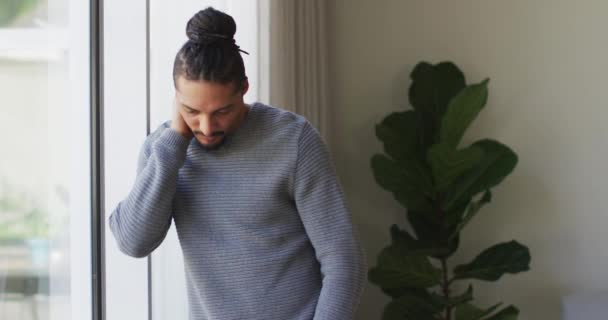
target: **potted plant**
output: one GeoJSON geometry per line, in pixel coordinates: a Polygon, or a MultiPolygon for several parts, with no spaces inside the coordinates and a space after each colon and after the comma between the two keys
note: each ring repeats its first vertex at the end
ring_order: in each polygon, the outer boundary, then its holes
{"type": "Polygon", "coordinates": [[[380,186],[393,194],[395,199],[408,210],[406,215],[414,234],[393,225],[390,229],[391,243],[378,254],[377,265],[369,270],[367,278],[393,299],[384,309],[382,319],[449,320],[497,320],[516,319],[520,311],[513,305],[500,308],[500,303],[488,308],[473,306],[473,287],[470,283],[464,292],[454,292],[454,283],[475,280],[496,281],[507,273],[517,273],[529,270],[530,258],[529,249],[515,240],[494,245],[482,252],[470,262],[449,268],[449,259],[458,250],[460,234],[483,206],[490,202],[492,197],[491,189],[500,183],[516,166],[519,157],[508,147],[495,140],[484,139],[467,146],[460,146],[465,131],[487,103],[489,78],[477,84],[466,85],[464,73],[452,62],[444,62],[434,65],[422,62],[417,64],[411,74],[412,83],[409,89],[409,100],[414,109],[390,114],[375,127],[377,137],[382,141],[385,153],[372,156],[371,163],[375,179],[380,186]]]}

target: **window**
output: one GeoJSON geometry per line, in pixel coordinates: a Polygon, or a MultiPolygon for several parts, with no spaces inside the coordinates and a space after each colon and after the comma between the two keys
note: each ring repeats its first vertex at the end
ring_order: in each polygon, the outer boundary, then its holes
{"type": "Polygon", "coordinates": [[[0,4],[0,120],[0,140],[4,150],[0,162],[0,319],[85,319],[91,317],[91,264],[90,137],[90,101],[89,6],[86,1],[77,2],[65,0],[2,0],[0,4]]]}
{"type": "MultiPolygon", "coordinates": [[[[252,55],[244,57],[251,87],[245,98],[252,103],[265,94],[260,88],[258,22],[258,6],[263,0],[243,2],[239,0],[207,1],[183,0],[177,5],[155,0],[104,0],[103,53],[103,158],[101,164],[91,157],[92,146],[91,63],[94,56],[90,50],[91,38],[91,1],[47,0],[0,0],[0,120],[0,141],[4,149],[0,162],[0,319],[80,320],[92,318],[94,302],[100,299],[92,286],[93,257],[97,257],[97,246],[92,244],[93,209],[92,184],[97,185],[92,165],[103,166],[103,194],[105,217],[128,192],[134,181],[139,150],[149,130],[168,119],[173,88],[171,70],[173,57],[185,39],[184,29],[186,21],[197,11],[211,5],[232,15],[238,22],[237,43],[252,55]]],[[[150,259],[134,259],[119,252],[106,223],[104,251],[104,311],[107,320],[135,320],[187,318],[187,302],[181,253],[173,228],[162,246],[150,259]]]]}

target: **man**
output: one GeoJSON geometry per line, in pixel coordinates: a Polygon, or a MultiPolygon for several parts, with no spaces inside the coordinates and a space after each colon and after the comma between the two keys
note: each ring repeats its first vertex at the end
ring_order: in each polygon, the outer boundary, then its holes
{"type": "Polygon", "coordinates": [[[367,265],[327,148],[314,127],[302,116],[260,103],[246,105],[242,99],[249,87],[240,50],[233,38],[237,26],[229,15],[209,7],[197,13],[187,24],[188,40],[176,55],[173,76],[176,91],[173,120],[163,124],[147,138],[141,151],[136,181],[127,198],[120,202],[110,217],[110,227],[122,251],[130,256],[145,257],[159,246],[174,220],[183,252],[191,319],[227,320],[231,319],[326,320],[353,320],[367,275],[367,265]]]}

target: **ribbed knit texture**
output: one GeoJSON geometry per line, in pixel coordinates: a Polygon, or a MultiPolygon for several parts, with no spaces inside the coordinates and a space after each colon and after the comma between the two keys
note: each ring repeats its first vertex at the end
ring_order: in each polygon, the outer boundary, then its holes
{"type": "Polygon", "coordinates": [[[219,149],[211,151],[201,148],[196,139],[186,139],[170,127],[170,122],[166,122],[148,136],[141,150],[136,182],[128,195],[110,215],[110,227],[122,252],[135,257],[146,257],[162,242],[171,223],[175,224],[183,253],[191,319],[212,320],[258,319],[263,320],[352,320],[366,280],[367,267],[357,231],[354,227],[328,149],[317,131],[304,117],[268,105],[254,103],[243,124],[219,149]]]}

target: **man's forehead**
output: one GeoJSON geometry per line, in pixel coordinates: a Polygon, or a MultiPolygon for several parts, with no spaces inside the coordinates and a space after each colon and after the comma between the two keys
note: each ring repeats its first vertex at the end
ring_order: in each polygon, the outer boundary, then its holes
{"type": "Polygon", "coordinates": [[[182,76],[179,76],[177,82],[177,90],[182,94],[186,96],[195,96],[199,95],[206,96],[221,96],[226,97],[235,95],[238,91],[235,87],[235,82],[225,83],[220,83],[203,80],[189,80],[182,76]]]}
{"type": "Polygon", "coordinates": [[[234,104],[230,101],[228,101],[221,103],[218,102],[214,103],[194,103],[186,101],[180,100],[178,97],[177,102],[180,104],[190,109],[198,110],[199,111],[211,113],[234,104]]]}
{"type": "Polygon", "coordinates": [[[209,88],[198,90],[186,90],[180,89],[176,90],[176,98],[177,102],[192,109],[195,109],[201,111],[211,112],[225,107],[233,103],[234,99],[236,96],[233,91],[226,91],[222,90],[218,87],[214,87],[218,89],[209,88]]]}

